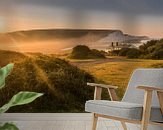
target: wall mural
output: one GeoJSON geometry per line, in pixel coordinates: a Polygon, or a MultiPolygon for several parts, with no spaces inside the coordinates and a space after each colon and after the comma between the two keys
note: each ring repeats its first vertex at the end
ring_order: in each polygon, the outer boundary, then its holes
{"type": "MultiPolygon", "coordinates": [[[[0,90],[0,106],[7,102],[12,96],[21,91],[31,91],[45,94],[33,102],[22,106],[13,107],[7,112],[18,113],[66,113],[76,112],[78,113],[85,112],[85,101],[93,99],[94,88],[87,86],[87,82],[92,82],[109,84],[118,86],[117,93],[119,99],[122,99],[127,87],[127,85],[133,71],[138,68],[163,68],[163,32],[162,28],[163,24],[163,14],[162,1],[146,0],[127,0],[123,1],[117,0],[46,0],[2,0],[0,3],[0,68],[5,66],[10,63],[14,63],[14,67],[11,73],[7,78],[5,88],[0,90]]],[[[102,93],[103,99],[110,99],[106,90],[102,93]]]]}

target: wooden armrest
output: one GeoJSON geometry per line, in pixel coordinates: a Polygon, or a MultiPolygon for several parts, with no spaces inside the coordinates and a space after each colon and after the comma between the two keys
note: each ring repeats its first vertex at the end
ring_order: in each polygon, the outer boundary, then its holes
{"type": "Polygon", "coordinates": [[[92,83],[87,83],[88,86],[92,86],[97,87],[109,89],[117,89],[118,87],[117,86],[109,85],[102,84],[92,83]]]}
{"type": "Polygon", "coordinates": [[[142,89],[148,91],[154,91],[163,92],[163,89],[158,87],[154,87],[144,86],[138,86],[137,89],[142,89]]]}
{"type": "Polygon", "coordinates": [[[118,99],[117,95],[116,94],[115,89],[119,88],[116,86],[102,84],[92,83],[87,83],[88,86],[94,86],[95,87],[94,100],[100,100],[101,98],[102,88],[104,88],[108,89],[109,94],[112,101],[117,101],[118,99]]]}

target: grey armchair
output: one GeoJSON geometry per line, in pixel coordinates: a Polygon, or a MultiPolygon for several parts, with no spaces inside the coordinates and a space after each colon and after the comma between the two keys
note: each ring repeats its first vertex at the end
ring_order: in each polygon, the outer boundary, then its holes
{"type": "Polygon", "coordinates": [[[125,123],[128,123],[141,124],[141,130],[147,130],[148,126],[148,124],[157,125],[163,126],[163,69],[138,69],[133,72],[133,73],[128,85],[126,92],[122,100],[123,101],[117,101],[117,97],[115,92],[116,86],[107,85],[92,83],[87,83],[87,85],[92,86],[96,87],[95,88],[94,100],[90,100],[86,102],[85,107],[85,111],[93,113],[92,130],[96,130],[97,120],[98,122],[98,117],[102,117],[120,121],[124,129],[125,130],[127,130],[127,127],[125,123]],[[112,101],[102,100],[101,101],[101,96],[102,88],[107,88],[112,101]]]}

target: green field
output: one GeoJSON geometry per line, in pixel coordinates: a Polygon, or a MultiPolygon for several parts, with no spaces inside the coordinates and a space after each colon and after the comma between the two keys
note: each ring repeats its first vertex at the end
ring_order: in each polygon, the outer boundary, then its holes
{"type": "Polygon", "coordinates": [[[107,60],[99,60],[95,62],[91,61],[90,62],[86,61],[80,62],[82,61],[73,61],[73,63],[77,65],[80,68],[85,70],[91,74],[96,78],[96,82],[100,83],[104,83],[113,85],[117,85],[119,88],[117,91],[119,97],[122,98],[123,95],[125,90],[126,90],[127,85],[133,71],[138,68],[147,68],[154,67],[158,65],[163,66],[163,60],[151,60],[133,59],[127,59],[119,57],[111,57],[110,60],[106,59],[107,60]]]}

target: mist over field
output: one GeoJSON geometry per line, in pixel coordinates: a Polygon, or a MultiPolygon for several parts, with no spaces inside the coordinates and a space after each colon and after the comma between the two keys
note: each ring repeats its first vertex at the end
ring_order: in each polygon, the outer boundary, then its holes
{"type": "Polygon", "coordinates": [[[81,30],[75,31],[77,30],[68,31],[70,30],[64,31],[66,30],[44,30],[42,31],[27,31],[23,32],[23,31],[4,34],[1,34],[0,37],[0,43],[1,41],[0,49],[5,50],[10,50],[24,52],[33,52],[52,53],[57,53],[62,52],[66,50],[68,50],[79,44],[91,45],[91,43],[96,41],[105,36],[109,31],[102,31],[99,33],[95,31],[81,30]]]}
{"type": "Polygon", "coordinates": [[[48,54],[61,53],[65,53],[65,51],[67,51],[71,50],[74,46],[79,45],[86,45],[94,49],[104,49],[108,47],[108,44],[100,42],[99,41],[104,38],[110,35],[111,39],[117,38],[121,39],[125,37],[131,39],[135,38],[133,39],[139,40],[147,37],[141,36],[133,36],[125,34],[123,34],[123,32],[119,30],[100,30],[72,29],[51,29],[47,30],[33,30],[21,31],[6,33],[0,34],[0,49],[3,50],[9,50],[23,52],[39,52],[48,54]]]}
{"type": "Polygon", "coordinates": [[[66,48],[70,48],[70,50],[72,46],[73,47],[78,40],[77,39],[74,39],[70,40],[53,40],[37,41],[26,42],[14,43],[10,43],[6,45],[1,46],[0,48],[4,50],[9,50],[21,52],[39,52],[48,54],[49,53],[60,53],[64,51],[64,49],[67,50],[66,48]]]}

